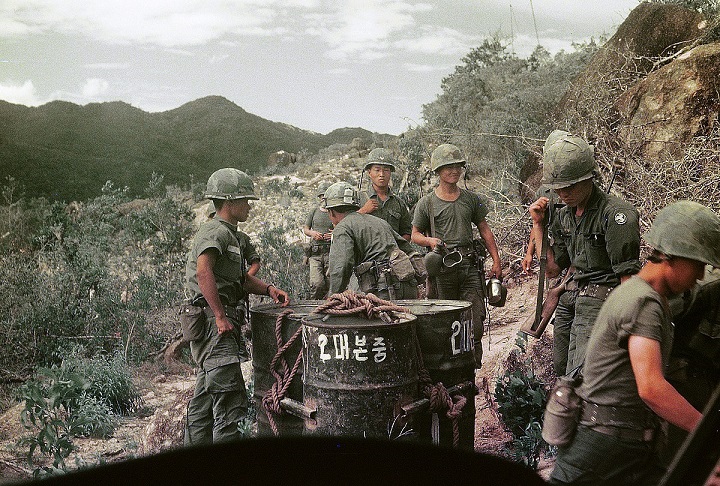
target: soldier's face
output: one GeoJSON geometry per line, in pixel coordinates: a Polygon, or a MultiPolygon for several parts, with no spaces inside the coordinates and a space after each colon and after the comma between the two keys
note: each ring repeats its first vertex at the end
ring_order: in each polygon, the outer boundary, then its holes
{"type": "Polygon", "coordinates": [[[240,222],[245,222],[248,218],[251,207],[250,203],[248,199],[236,199],[238,200],[227,201],[232,203],[232,213],[235,218],[240,222]]]}
{"type": "Polygon", "coordinates": [[[388,187],[391,177],[391,168],[387,166],[375,164],[368,169],[368,173],[373,185],[384,188],[388,187]]]}
{"type": "Polygon", "coordinates": [[[667,261],[671,271],[667,281],[669,289],[673,295],[678,295],[692,288],[698,281],[704,278],[705,264],[699,261],[676,256],[667,261]]]}
{"type": "Polygon", "coordinates": [[[441,181],[450,184],[457,184],[461,177],[464,166],[463,164],[453,164],[441,167],[438,171],[438,175],[441,181]]]}
{"type": "Polygon", "coordinates": [[[554,190],[563,203],[571,207],[576,207],[580,206],[583,207],[591,195],[593,184],[591,179],[584,180],[563,188],[554,190]]]}

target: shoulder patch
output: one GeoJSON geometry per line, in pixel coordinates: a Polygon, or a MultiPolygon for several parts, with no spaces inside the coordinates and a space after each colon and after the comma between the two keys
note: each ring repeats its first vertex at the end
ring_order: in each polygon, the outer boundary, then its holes
{"type": "Polygon", "coordinates": [[[619,225],[624,225],[627,221],[627,216],[626,214],[622,212],[617,212],[614,217],[614,221],[619,225]]]}

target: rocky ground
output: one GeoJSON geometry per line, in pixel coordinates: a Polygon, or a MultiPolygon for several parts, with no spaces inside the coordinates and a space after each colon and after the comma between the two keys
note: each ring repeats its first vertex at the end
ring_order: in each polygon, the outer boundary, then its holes
{"type": "MultiPolygon", "coordinates": [[[[191,395],[194,383],[194,375],[190,367],[160,371],[160,366],[148,366],[138,371],[137,383],[142,392],[145,412],[133,417],[124,418],[112,437],[106,440],[79,438],[75,442],[78,448],[77,454],[69,460],[69,464],[98,464],[112,462],[167,450],[181,444],[183,418],[187,401],[191,395]]],[[[484,352],[483,368],[476,372],[476,383],[481,392],[476,398],[475,451],[497,455],[507,455],[505,444],[512,437],[502,428],[492,396],[495,379],[504,371],[504,360],[514,347],[517,331],[520,325],[534,311],[536,282],[533,278],[521,277],[508,282],[509,291],[506,305],[502,308],[490,308],[490,322],[483,338],[484,352]]],[[[18,418],[22,407],[18,405],[5,413],[0,419],[0,484],[30,478],[31,469],[24,458],[24,450],[16,445],[16,440],[25,433],[18,418]]],[[[544,461],[540,471],[541,475],[547,475],[550,462],[544,461]]],[[[249,365],[245,372],[252,373],[249,365]]]]}

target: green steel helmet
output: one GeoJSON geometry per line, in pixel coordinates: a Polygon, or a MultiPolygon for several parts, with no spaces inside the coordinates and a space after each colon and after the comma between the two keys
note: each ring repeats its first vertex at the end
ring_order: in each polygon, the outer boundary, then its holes
{"type": "Polygon", "coordinates": [[[323,207],[329,209],[344,206],[351,206],[356,208],[360,208],[358,193],[355,187],[346,182],[338,182],[329,186],[325,192],[323,200],[323,207]]]}
{"type": "Polygon", "coordinates": [[[330,185],[330,183],[324,181],[320,183],[316,192],[316,195],[319,197],[324,196],[325,192],[330,185]]]}
{"type": "Polygon", "coordinates": [[[710,209],[703,205],[692,201],[675,201],[659,211],[651,227],[644,236],[645,241],[655,249],[667,255],[682,257],[706,263],[716,267],[720,267],[720,217],[710,209]]]}
{"type": "Polygon", "coordinates": [[[551,189],[562,189],[578,182],[592,178],[598,169],[594,158],[593,147],[580,137],[572,135],[567,132],[556,130],[550,134],[543,150],[543,172],[542,183],[551,189]]]}
{"type": "Polygon", "coordinates": [[[461,164],[465,167],[466,162],[457,146],[450,144],[442,144],[434,150],[431,156],[431,170],[435,172],[443,166],[454,164],[461,164]]]}
{"type": "Polygon", "coordinates": [[[214,172],[208,179],[205,197],[209,199],[220,199],[224,200],[241,199],[259,199],[254,192],[254,185],[252,180],[246,173],[234,168],[223,168],[214,172]]]}
{"type": "Polygon", "coordinates": [[[395,164],[396,160],[393,154],[390,150],[383,148],[374,148],[368,155],[366,159],[366,163],[363,170],[367,170],[373,165],[383,165],[391,167],[391,171],[395,171],[396,167],[395,164]]]}

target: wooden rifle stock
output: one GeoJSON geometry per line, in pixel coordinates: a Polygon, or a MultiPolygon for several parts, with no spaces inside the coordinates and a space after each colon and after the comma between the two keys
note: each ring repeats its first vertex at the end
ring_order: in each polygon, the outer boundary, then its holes
{"type": "Polygon", "coordinates": [[[551,319],[558,304],[560,296],[565,292],[567,279],[565,279],[558,285],[550,289],[547,294],[540,308],[540,312],[536,312],[536,314],[524,322],[520,329],[523,332],[533,337],[538,338],[542,335],[551,319]]]}

